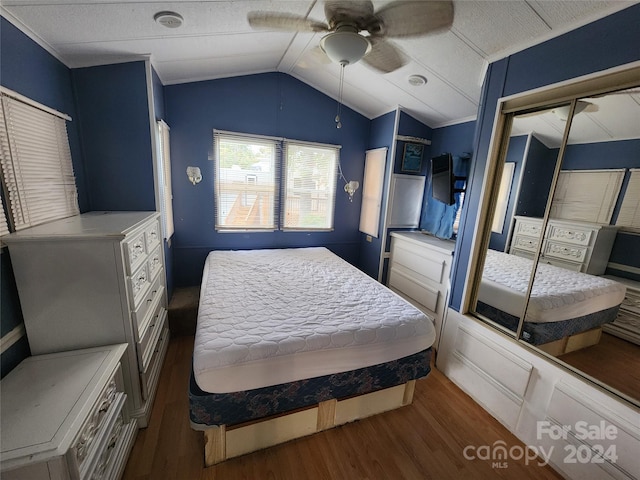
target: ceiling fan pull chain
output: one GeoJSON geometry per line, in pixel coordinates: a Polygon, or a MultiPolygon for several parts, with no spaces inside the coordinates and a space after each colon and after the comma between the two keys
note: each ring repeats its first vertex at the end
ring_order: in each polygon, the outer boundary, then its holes
{"type": "Polygon", "coordinates": [[[339,101],[338,105],[337,114],[335,118],[336,128],[340,129],[342,127],[340,115],[341,115],[341,110],[343,94],[344,74],[345,63],[341,63],[340,85],[339,86],[339,101]]]}

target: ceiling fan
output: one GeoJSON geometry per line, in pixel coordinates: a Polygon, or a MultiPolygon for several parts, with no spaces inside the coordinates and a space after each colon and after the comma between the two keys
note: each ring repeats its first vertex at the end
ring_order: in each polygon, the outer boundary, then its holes
{"type": "Polygon", "coordinates": [[[248,14],[249,24],[254,28],[309,32],[328,32],[320,41],[320,47],[330,60],[343,66],[362,61],[380,72],[389,73],[407,64],[407,56],[387,38],[403,38],[420,36],[448,29],[452,25],[454,13],[452,0],[432,1],[394,1],[375,11],[371,0],[327,0],[324,9],[327,23],[316,21],[299,15],[261,11],[255,11],[248,14]]]}

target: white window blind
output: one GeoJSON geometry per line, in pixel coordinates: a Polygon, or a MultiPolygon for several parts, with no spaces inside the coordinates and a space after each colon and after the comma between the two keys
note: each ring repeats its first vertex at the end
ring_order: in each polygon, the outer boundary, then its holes
{"type": "Polygon", "coordinates": [[[50,221],[79,214],[78,201],[65,120],[57,116],[15,99],[3,95],[1,104],[3,125],[0,129],[0,163],[2,167],[3,179],[8,194],[7,203],[15,229],[19,230],[50,221]]]}
{"type": "Polygon", "coordinates": [[[606,169],[608,170],[560,171],[550,214],[552,218],[564,219],[606,224],[610,223],[616,201],[618,197],[624,175],[624,170],[616,169],[606,169]]]}
{"type": "Polygon", "coordinates": [[[170,239],[174,232],[174,227],[172,201],[171,170],[169,127],[163,120],[157,121],[159,145],[159,156],[158,175],[160,194],[160,206],[163,234],[163,239],[170,239]]]}
{"type": "Polygon", "coordinates": [[[635,229],[640,229],[640,169],[631,169],[629,180],[627,187],[621,206],[616,222],[616,225],[635,229]]]}
{"type": "Polygon", "coordinates": [[[10,233],[8,227],[3,204],[2,199],[0,196],[0,236],[6,235],[6,234],[10,233]]]}
{"type": "Polygon", "coordinates": [[[509,199],[515,166],[515,162],[505,162],[502,173],[492,225],[492,232],[502,234],[504,227],[505,220],[509,199]]]}
{"type": "Polygon", "coordinates": [[[320,230],[331,230],[333,226],[334,209],[337,177],[336,169],[338,161],[339,151],[337,147],[324,146],[291,142],[287,141],[285,145],[285,181],[283,213],[283,229],[320,230]]]}
{"type": "Polygon", "coordinates": [[[381,207],[383,190],[387,148],[383,148],[366,151],[362,196],[359,230],[364,233],[377,238],[379,233],[379,224],[381,207]]]}
{"type": "Polygon", "coordinates": [[[278,182],[279,176],[278,161],[278,142],[271,139],[214,131],[215,209],[215,226],[217,230],[276,230],[276,212],[278,200],[278,182]]]}

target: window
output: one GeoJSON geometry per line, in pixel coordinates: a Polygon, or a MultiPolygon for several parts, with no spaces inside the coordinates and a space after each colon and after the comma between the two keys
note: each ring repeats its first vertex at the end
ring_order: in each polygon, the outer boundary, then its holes
{"type": "Polygon", "coordinates": [[[6,234],[10,233],[8,227],[4,209],[4,208],[1,196],[0,199],[0,236],[6,235],[6,234]]]}
{"type": "Polygon", "coordinates": [[[0,130],[0,163],[2,167],[3,180],[7,193],[7,205],[15,230],[19,230],[50,221],[79,214],[77,194],[65,119],[71,120],[67,116],[31,101],[17,94],[8,96],[7,90],[3,89],[0,114],[3,124],[0,130]]]}
{"type": "Polygon", "coordinates": [[[605,224],[609,224],[611,220],[616,201],[618,197],[624,176],[624,170],[613,169],[605,170],[569,170],[560,172],[554,194],[550,216],[552,218],[573,220],[605,224]]]}
{"type": "Polygon", "coordinates": [[[337,175],[336,168],[339,161],[339,147],[327,145],[290,141],[285,139],[248,135],[214,130],[215,206],[215,228],[220,231],[324,230],[332,230],[337,175]]]}
{"type": "Polygon", "coordinates": [[[628,184],[616,222],[616,225],[633,229],[640,229],[640,169],[631,169],[628,184]]]}
{"type": "Polygon", "coordinates": [[[285,142],[286,154],[285,185],[284,189],[283,222],[284,229],[313,230],[329,230],[333,228],[333,219],[336,183],[336,170],[338,154],[338,149],[334,147],[325,147],[289,142],[285,142]]]}
{"type": "Polygon", "coordinates": [[[169,129],[168,125],[163,120],[157,122],[159,145],[159,161],[158,170],[160,197],[160,207],[163,235],[163,239],[168,240],[174,234],[174,228],[172,202],[171,171],[169,129]]]}
{"type": "Polygon", "coordinates": [[[378,236],[380,214],[384,182],[384,178],[387,148],[383,147],[375,150],[370,150],[366,152],[362,197],[362,204],[361,208],[359,230],[364,233],[377,238],[378,236]]]}

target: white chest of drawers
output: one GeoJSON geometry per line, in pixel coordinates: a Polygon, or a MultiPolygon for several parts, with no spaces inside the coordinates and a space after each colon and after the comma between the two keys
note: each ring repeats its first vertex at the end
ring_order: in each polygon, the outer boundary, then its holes
{"type": "Polygon", "coordinates": [[[126,342],[129,346],[123,361],[123,373],[126,390],[130,398],[132,414],[143,428],[147,424],[159,375],[169,338],[166,316],[166,285],[159,216],[156,212],[91,212],[23,230],[5,237],[15,276],[27,334],[32,354],[36,355],[126,342]]]}
{"type": "Polygon", "coordinates": [[[443,240],[417,232],[391,232],[391,256],[389,265],[388,286],[407,300],[433,318],[436,332],[436,341],[434,345],[437,349],[449,291],[449,277],[455,242],[448,240],[443,240]]]}
{"type": "Polygon", "coordinates": [[[596,275],[604,275],[618,227],[562,220],[550,219],[544,234],[542,236],[542,218],[516,216],[514,228],[509,253],[526,257],[533,258],[542,240],[542,245],[540,261],[576,271],[596,275]]]}
{"type": "Polygon", "coordinates": [[[604,325],[603,327],[604,331],[636,344],[640,346],[640,281],[636,281],[629,279],[608,275],[605,277],[624,284],[627,288],[625,298],[620,307],[618,315],[615,321],[604,325]]]}
{"type": "Polygon", "coordinates": [[[126,397],[120,363],[127,348],[125,344],[28,357],[1,381],[1,476],[3,480],[117,479],[122,474],[138,428],[135,420],[131,419],[125,404],[126,397]]]}

